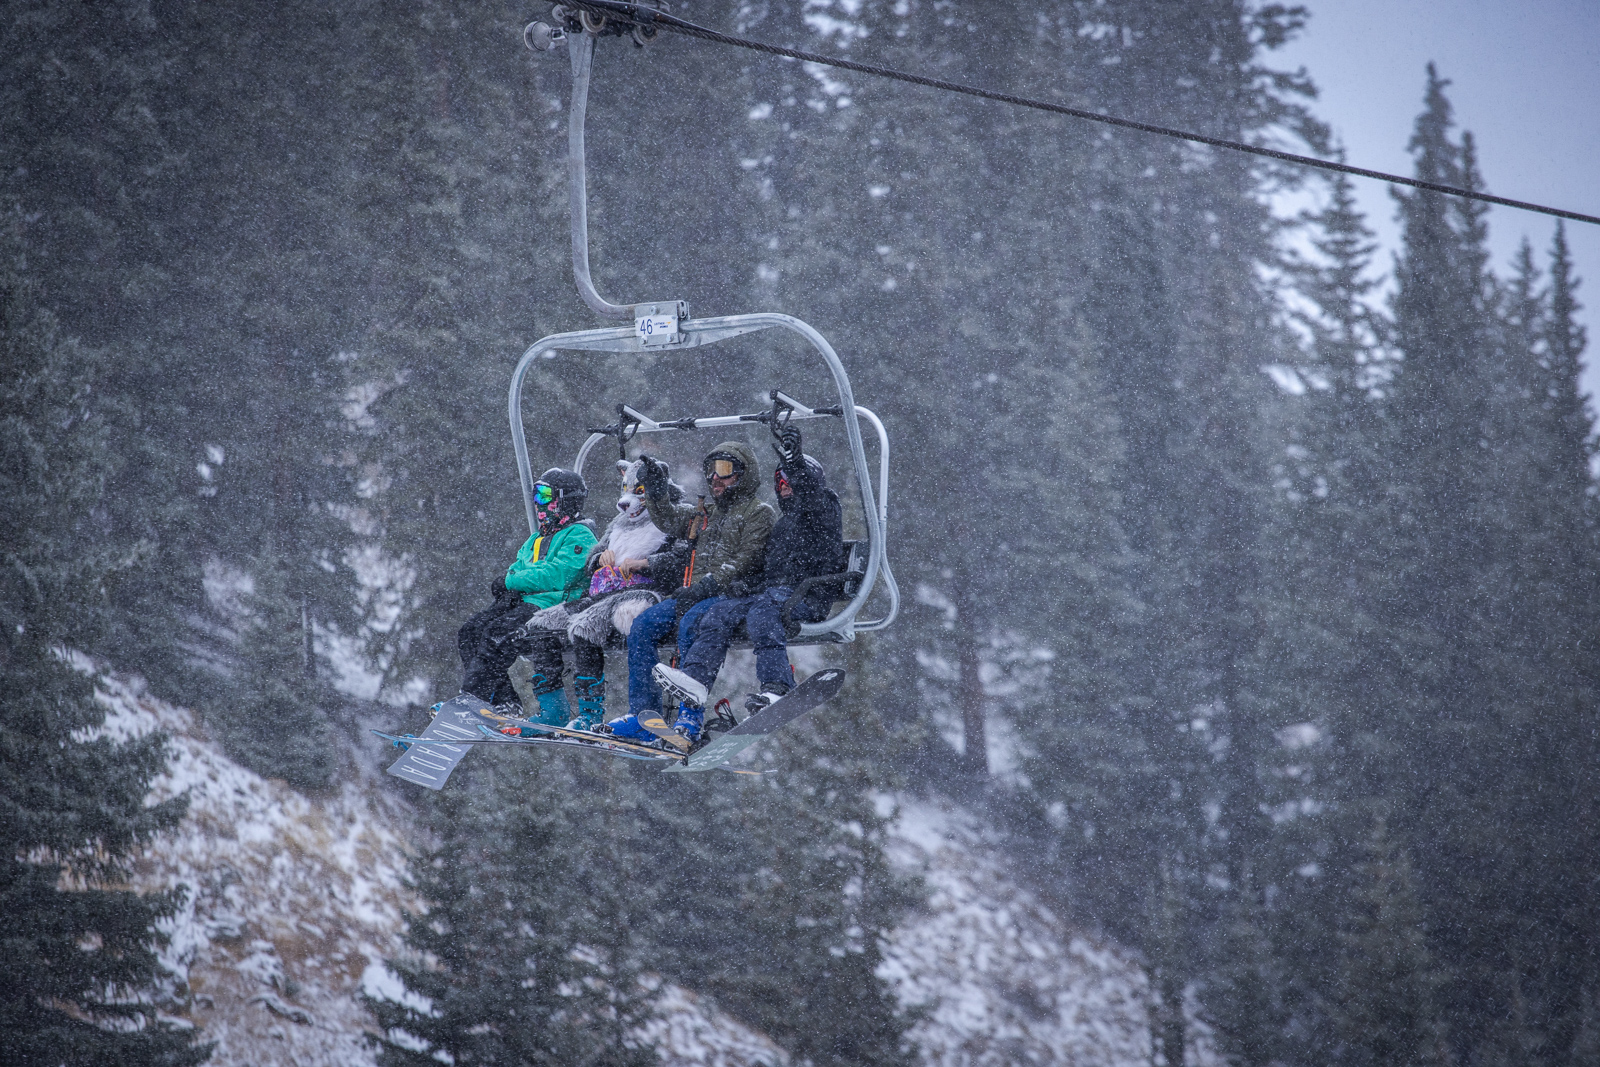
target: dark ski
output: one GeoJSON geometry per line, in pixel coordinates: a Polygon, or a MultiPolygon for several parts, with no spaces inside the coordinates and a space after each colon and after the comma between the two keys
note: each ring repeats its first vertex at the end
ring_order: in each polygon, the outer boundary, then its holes
{"type": "Polygon", "coordinates": [[[672,750],[615,738],[593,732],[546,725],[519,718],[506,718],[504,723],[564,738],[571,738],[585,743],[601,745],[658,760],[680,761],[684,758],[682,754],[672,750]]]}
{"type": "Polygon", "coordinates": [[[585,737],[570,735],[555,737],[510,737],[491,731],[486,727],[480,726],[487,740],[499,739],[515,743],[557,745],[570,748],[574,747],[589,751],[621,756],[629,759],[650,761],[675,760],[680,758],[671,753],[651,748],[643,748],[597,736],[585,737]]]}

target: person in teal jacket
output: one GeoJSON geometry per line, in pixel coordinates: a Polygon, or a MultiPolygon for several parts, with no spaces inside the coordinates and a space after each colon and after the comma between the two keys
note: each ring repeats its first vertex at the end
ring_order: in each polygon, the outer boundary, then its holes
{"type": "Polygon", "coordinates": [[[596,538],[591,524],[581,516],[588,490],[582,476],[574,472],[552,467],[534,486],[538,533],[528,539],[503,578],[496,578],[490,585],[495,604],[469,618],[458,633],[458,645],[463,665],[462,691],[490,704],[511,703],[516,699],[507,671],[519,652],[513,636],[535,612],[584,595],[584,565],[596,538]]]}

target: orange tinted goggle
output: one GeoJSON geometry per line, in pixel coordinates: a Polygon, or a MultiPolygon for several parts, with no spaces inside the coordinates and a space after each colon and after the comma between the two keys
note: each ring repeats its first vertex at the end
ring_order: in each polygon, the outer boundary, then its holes
{"type": "Polygon", "coordinates": [[[741,465],[731,459],[721,457],[710,460],[706,465],[705,472],[710,476],[720,478],[729,478],[738,475],[742,469],[741,465]]]}

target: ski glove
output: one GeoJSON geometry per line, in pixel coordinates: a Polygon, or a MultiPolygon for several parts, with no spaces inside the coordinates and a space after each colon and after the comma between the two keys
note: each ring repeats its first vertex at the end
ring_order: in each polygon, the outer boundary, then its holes
{"type": "Polygon", "coordinates": [[[720,588],[716,578],[712,576],[706,576],[697,580],[691,585],[681,589],[674,595],[680,608],[685,608],[702,600],[720,595],[720,588]]]}
{"type": "Polygon", "coordinates": [[[657,498],[667,495],[669,490],[669,471],[667,465],[646,454],[642,454],[639,459],[642,465],[640,481],[648,497],[657,498]]]}
{"type": "Polygon", "coordinates": [[[802,460],[802,437],[799,429],[787,424],[773,430],[773,434],[777,440],[773,447],[778,456],[782,466],[789,467],[802,460]]]}
{"type": "Polygon", "coordinates": [[[493,599],[498,600],[509,597],[513,594],[506,585],[504,576],[498,576],[490,582],[490,592],[493,599]]]}
{"type": "Polygon", "coordinates": [[[741,579],[733,579],[728,582],[724,595],[730,598],[744,598],[751,595],[751,590],[747,582],[741,579]]]}

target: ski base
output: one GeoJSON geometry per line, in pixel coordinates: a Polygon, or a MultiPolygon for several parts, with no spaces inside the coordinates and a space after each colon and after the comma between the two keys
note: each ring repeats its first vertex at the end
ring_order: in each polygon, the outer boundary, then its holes
{"type": "Polygon", "coordinates": [[[573,729],[542,724],[523,719],[507,718],[505,724],[577,740],[585,743],[602,745],[637,754],[653,759],[677,762],[684,760],[683,754],[674,751],[636,743],[589,731],[573,729]]]}
{"type": "MultiPolygon", "coordinates": [[[[677,766],[665,769],[680,769],[685,757],[675,752],[614,739],[608,736],[585,731],[549,726],[522,720],[509,720],[523,727],[550,732],[561,736],[549,738],[549,743],[559,740],[562,744],[580,746],[596,751],[602,751],[638,760],[671,762],[677,766]]],[[[735,774],[758,776],[771,771],[724,766],[716,768],[735,774]]],[[[545,739],[512,738],[511,740],[540,741],[545,739]]]]}
{"type": "Polygon", "coordinates": [[[599,737],[583,738],[566,736],[556,737],[511,737],[491,731],[486,727],[480,726],[487,740],[505,740],[513,743],[557,745],[568,748],[575,748],[621,756],[630,759],[648,761],[671,761],[678,758],[670,753],[646,748],[639,748],[609,741],[599,737]]]}
{"type": "Polygon", "coordinates": [[[455,768],[470,749],[469,744],[481,736],[477,728],[480,721],[479,709],[489,716],[488,708],[475,698],[462,694],[442,704],[430,724],[400,758],[388,768],[387,773],[436,791],[442,789],[455,768]]]}

